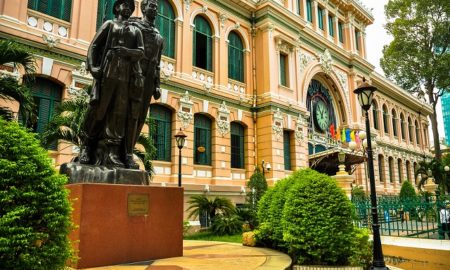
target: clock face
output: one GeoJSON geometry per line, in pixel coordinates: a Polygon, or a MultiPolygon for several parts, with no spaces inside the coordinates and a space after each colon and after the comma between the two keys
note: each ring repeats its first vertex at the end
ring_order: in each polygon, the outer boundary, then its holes
{"type": "Polygon", "coordinates": [[[328,107],[327,106],[322,100],[318,100],[315,105],[314,116],[315,123],[317,128],[321,131],[324,132],[328,129],[330,120],[328,107]]]}

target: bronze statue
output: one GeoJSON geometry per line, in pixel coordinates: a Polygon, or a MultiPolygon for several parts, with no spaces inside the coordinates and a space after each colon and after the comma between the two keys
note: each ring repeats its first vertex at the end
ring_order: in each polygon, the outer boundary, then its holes
{"type": "MultiPolygon", "coordinates": [[[[143,0],[141,3],[141,10],[143,14],[143,18],[131,18],[130,22],[141,30],[143,35],[145,51],[145,57],[140,61],[145,79],[144,85],[143,102],[140,110],[137,130],[141,131],[148,113],[151,97],[153,96],[155,100],[159,99],[161,95],[160,84],[160,67],[161,57],[164,46],[164,40],[155,26],[155,20],[157,15],[158,5],[158,0],[143,0]]],[[[139,133],[137,133],[133,138],[134,140],[132,144],[136,143],[139,133]]]]}
{"type": "Polygon", "coordinates": [[[84,164],[103,165],[109,167],[123,167],[137,169],[137,165],[133,160],[133,147],[141,129],[140,125],[143,103],[149,103],[149,99],[144,99],[144,80],[140,61],[144,56],[145,46],[152,46],[152,44],[144,44],[144,40],[140,29],[128,21],[135,8],[134,0],[116,0],[113,7],[115,19],[106,21],[97,32],[88,50],[87,67],[94,78],[94,85],[86,118],[83,127],[83,143],[79,159],[80,163],[84,164]]]}

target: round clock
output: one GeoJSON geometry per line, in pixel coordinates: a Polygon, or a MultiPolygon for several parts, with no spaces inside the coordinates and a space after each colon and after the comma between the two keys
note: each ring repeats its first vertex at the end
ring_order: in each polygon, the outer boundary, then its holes
{"type": "Polygon", "coordinates": [[[316,128],[322,132],[324,132],[328,129],[330,121],[329,114],[328,106],[322,100],[318,100],[315,104],[314,109],[314,120],[316,128]]]}

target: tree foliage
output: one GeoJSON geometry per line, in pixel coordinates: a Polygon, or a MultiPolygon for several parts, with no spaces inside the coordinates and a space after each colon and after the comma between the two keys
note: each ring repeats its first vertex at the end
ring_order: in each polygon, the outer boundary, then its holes
{"type": "Polygon", "coordinates": [[[63,187],[67,181],[66,177],[56,173],[46,151],[40,147],[38,140],[15,122],[6,122],[0,118],[0,254],[0,269],[20,270],[25,269],[63,269],[66,262],[72,253],[68,235],[72,227],[70,219],[71,209],[68,199],[68,191],[63,187]]]}
{"type": "Polygon", "coordinates": [[[400,193],[399,196],[401,200],[405,199],[409,200],[417,198],[417,195],[415,190],[412,184],[408,181],[404,181],[401,187],[400,193]]]}
{"type": "Polygon", "coordinates": [[[450,160],[447,155],[441,160],[433,159],[429,162],[423,161],[419,162],[419,166],[415,173],[415,177],[421,176],[421,177],[418,183],[418,188],[421,190],[426,183],[428,179],[428,173],[431,172],[431,175],[441,191],[442,192],[450,192],[450,174],[445,171],[445,166],[450,166],[450,160]]]}
{"type": "Polygon", "coordinates": [[[450,0],[390,0],[385,7],[385,12],[387,19],[386,30],[395,38],[390,44],[384,47],[381,65],[387,77],[394,80],[405,89],[411,92],[420,92],[427,97],[433,108],[434,113],[431,117],[435,147],[436,157],[440,158],[439,138],[437,129],[436,108],[439,98],[450,86],[450,47],[450,0]]]}
{"type": "Polygon", "coordinates": [[[296,172],[292,175],[280,181],[262,197],[258,211],[259,226],[255,233],[258,244],[288,252],[297,264],[344,265],[350,263],[354,265],[365,265],[367,261],[367,252],[370,248],[367,235],[355,229],[352,222],[353,210],[351,203],[341,188],[338,187],[336,182],[328,176],[309,169],[305,169],[296,172]]]}
{"type": "MultiPolygon", "coordinates": [[[[17,101],[20,105],[19,110],[22,114],[23,119],[27,119],[34,109],[34,101],[30,89],[24,85],[18,82],[17,78],[4,76],[6,77],[0,77],[0,98],[11,101],[17,101]]],[[[0,65],[12,64],[14,68],[22,68],[27,76],[35,71],[35,60],[32,54],[27,50],[16,42],[9,40],[0,40],[0,65]]],[[[12,117],[12,113],[10,109],[6,107],[0,107],[0,115],[6,116],[11,119],[12,117]]],[[[30,77],[25,76],[24,79],[30,79],[30,77]]]]}
{"type": "Polygon", "coordinates": [[[253,205],[257,205],[259,201],[264,194],[267,190],[268,188],[267,182],[265,177],[261,170],[257,167],[247,183],[247,188],[248,186],[249,191],[247,194],[247,202],[253,205]]]}

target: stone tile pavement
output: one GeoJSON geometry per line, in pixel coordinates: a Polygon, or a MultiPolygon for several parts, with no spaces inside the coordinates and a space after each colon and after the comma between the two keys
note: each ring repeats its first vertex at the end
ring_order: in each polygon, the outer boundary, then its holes
{"type": "Polygon", "coordinates": [[[88,270],[219,270],[283,270],[289,267],[291,263],[290,257],[285,254],[270,249],[246,247],[240,244],[209,241],[184,240],[184,244],[183,257],[178,257],[138,263],[133,264],[109,266],[105,267],[91,268],[88,270]]]}

